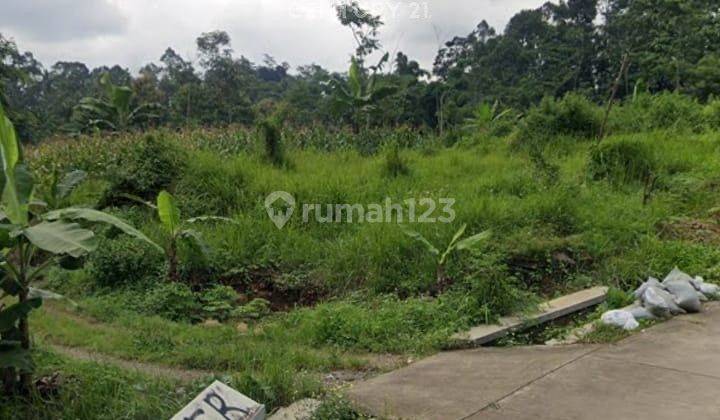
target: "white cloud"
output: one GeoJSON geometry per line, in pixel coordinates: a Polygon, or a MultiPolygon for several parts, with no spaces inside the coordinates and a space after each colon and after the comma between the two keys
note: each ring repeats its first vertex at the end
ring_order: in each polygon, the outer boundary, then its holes
{"type": "MultiPolygon", "coordinates": [[[[83,61],[92,66],[119,64],[136,70],[145,63],[157,60],[168,45],[187,58],[195,57],[195,39],[203,32],[222,29],[230,34],[236,55],[243,55],[258,63],[266,53],[295,66],[314,62],[334,70],[344,70],[355,44],[350,33],[337,22],[332,6],[334,0],[4,0],[11,3],[10,12],[0,16],[0,32],[14,37],[22,50],[30,50],[47,66],[59,60],[83,61]]],[[[386,25],[380,30],[384,48],[391,53],[402,51],[420,62],[426,68],[431,66],[438,48],[437,34],[442,42],[456,35],[466,35],[483,19],[501,30],[512,15],[522,9],[540,7],[544,0],[359,0],[362,6],[382,15],[386,25]]]]}

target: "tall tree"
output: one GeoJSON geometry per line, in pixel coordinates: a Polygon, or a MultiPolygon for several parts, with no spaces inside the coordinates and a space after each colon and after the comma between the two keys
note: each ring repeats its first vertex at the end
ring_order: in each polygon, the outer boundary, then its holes
{"type": "Polygon", "coordinates": [[[650,91],[673,90],[693,90],[688,84],[692,79],[692,71],[706,55],[716,54],[720,52],[720,14],[716,0],[607,0],[604,15],[606,23],[602,29],[606,42],[605,49],[608,61],[616,63],[625,52],[632,56],[633,65],[629,76],[630,80],[642,80],[650,91]]]}
{"type": "Polygon", "coordinates": [[[236,60],[232,55],[231,41],[228,34],[222,30],[202,34],[197,40],[197,45],[200,56],[200,63],[204,70],[204,79],[198,97],[198,113],[202,124],[210,124],[250,123],[253,119],[250,94],[256,80],[254,65],[243,56],[236,60]]]}
{"type": "Polygon", "coordinates": [[[349,28],[357,45],[355,52],[355,57],[358,64],[361,68],[364,66],[366,57],[382,47],[378,38],[379,32],[379,28],[384,24],[379,15],[374,15],[367,10],[360,7],[357,1],[354,1],[341,3],[335,6],[337,17],[342,25],[349,28]]]}

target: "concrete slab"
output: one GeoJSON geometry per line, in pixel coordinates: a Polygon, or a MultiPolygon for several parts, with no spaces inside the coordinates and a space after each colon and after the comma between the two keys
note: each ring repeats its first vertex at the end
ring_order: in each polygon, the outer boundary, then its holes
{"type": "Polygon", "coordinates": [[[720,419],[720,303],[707,304],[704,313],[679,317],[633,336],[616,345],[588,347],[580,346],[505,348],[489,348],[445,353],[357,385],[348,394],[360,407],[381,418],[435,419],[588,420],[610,419],[659,420],[686,418],[695,420],[720,419]]]}
{"type": "Polygon", "coordinates": [[[594,350],[594,347],[568,346],[560,348],[532,347],[504,348],[489,348],[443,353],[399,370],[356,385],[347,392],[348,397],[370,413],[381,418],[439,419],[459,419],[473,414],[483,407],[524,386],[528,383],[594,350]]]}
{"type": "Polygon", "coordinates": [[[453,340],[460,346],[477,346],[491,342],[511,332],[525,328],[529,326],[541,324],[570,314],[601,303],[606,299],[608,289],[604,287],[596,287],[558,298],[540,305],[539,313],[525,318],[513,316],[501,318],[498,324],[490,325],[481,325],[473,328],[467,332],[462,332],[453,336],[453,340]]]}
{"type": "Polygon", "coordinates": [[[710,376],[720,379],[720,339],[716,339],[720,334],[720,305],[714,303],[706,306],[705,313],[676,317],[671,320],[648,329],[616,345],[600,351],[595,356],[614,360],[631,362],[702,375],[710,376]]]}
{"type": "Polygon", "coordinates": [[[484,419],[511,419],[515,420],[536,419],[555,419],[559,420],[594,419],[670,420],[675,419],[711,420],[720,418],[720,401],[718,395],[719,379],[617,360],[608,360],[591,354],[552,373],[496,403],[497,408],[489,407],[467,418],[475,420],[484,419]]]}

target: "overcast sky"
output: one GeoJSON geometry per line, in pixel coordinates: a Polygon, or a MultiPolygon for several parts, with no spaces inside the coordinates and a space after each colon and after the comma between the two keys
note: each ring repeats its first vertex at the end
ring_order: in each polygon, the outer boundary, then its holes
{"type": "MultiPolygon", "coordinates": [[[[58,61],[81,61],[91,66],[119,64],[135,72],[144,64],[157,60],[169,45],[186,58],[196,60],[195,38],[203,32],[221,29],[229,32],[235,53],[260,63],[265,53],[274,56],[278,62],[287,61],[293,66],[316,63],[333,70],[345,69],[354,45],[352,35],[337,22],[332,5],[339,0],[3,0],[3,9],[0,15],[0,32],[14,39],[22,51],[29,50],[47,67],[58,61]]],[[[438,49],[438,38],[444,41],[456,35],[466,35],[483,19],[501,31],[512,15],[523,9],[539,7],[545,0],[360,0],[361,5],[382,16],[386,24],[381,31],[383,48],[391,53],[402,51],[429,69],[438,49]]]]}

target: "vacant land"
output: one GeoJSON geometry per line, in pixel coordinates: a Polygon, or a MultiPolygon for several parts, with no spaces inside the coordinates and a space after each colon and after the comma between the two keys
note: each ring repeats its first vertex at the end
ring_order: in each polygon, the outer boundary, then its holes
{"type": "MultiPolygon", "coordinates": [[[[538,300],[594,285],[612,286],[610,307],[627,303],[627,291],[647,276],[660,276],[675,265],[713,281],[718,279],[720,230],[715,209],[720,169],[718,134],[711,125],[682,126],[689,116],[678,115],[674,122],[625,131],[617,129],[600,143],[591,137],[554,127],[561,134],[549,136],[524,122],[508,136],[468,133],[450,145],[442,139],[422,137],[401,146],[391,136],[373,152],[360,151],[363,137],[344,132],[344,146],[323,150],[292,140],[318,133],[284,133],[283,165],[270,162],[260,138],[242,129],[155,132],[110,138],[96,137],[48,142],[25,153],[44,189],[57,173],[81,169],[88,174],[62,205],[100,207],[128,221],[164,247],[169,240],[153,209],[140,201],[153,201],[160,190],[172,191],[183,218],[210,215],[231,219],[193,224],[205,250],[181,241],[177,250],[177,279],[169,279],[167,255],[114,229],[95,228],[101,243],[78,270],[51,269],[42,286],[70,299],[50,302],[30,317],[40,373],[60,372],[66,385],[45,404],[24,407],[31,416],[56,407],[67,418],[94,418],[99,406],[109,404],[102,417],[166,417],[209,380],[157,375],[147,372],[128,373],[51,352],[54,344],[113,359],[214,374],[272,409],[305,397],[328,396],[326,411],[349,409],[332,397],[334,389],[346,382],[392,369],[442,349],[453,333],[507,314],[531,310],[538,300]],[[411,226],[438,247],[449,242],[460,226],[467,224],[467,234],[490,230],[491,237],[470,251],[451,253],[443,268],[445,285],[438,289],[437,258],[394,223],[304,223],[297,215],[281,230],[272,223],[263,204],[267,194],[286,190],[302,203],[382,203],[387,197],[399,203],[412,198],[456,198],[454,223],[415,224],[411,226]],[[83,398],[71,397],[82,387],[83,398]]],[[[625,105],[611,121],[615,125],[624,113],[633,112],[651,122],[658,103],[685,103],[681,96],[645,98],[656,106],[625,105]]],[[[572,97],[554,105],[572,107],[572,97]]]]}

